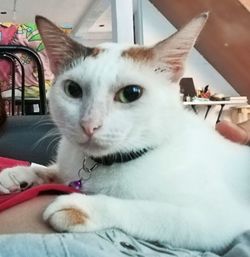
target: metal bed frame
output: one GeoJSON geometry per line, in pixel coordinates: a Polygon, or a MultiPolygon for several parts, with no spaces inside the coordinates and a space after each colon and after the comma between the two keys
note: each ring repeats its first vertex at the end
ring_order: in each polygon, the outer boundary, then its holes
{"type": "Polygon", "coordinates": [[[35,99],[31,100],[31,102],[38,101],[39,105],[39,114],[44,116],[47,112],[47,106],[46,99],[45,86],[44,71],[43,64],[40,57],[36,51],[31,48],[25,46],[15,45],[0,45],[0,59],[5,59],[11,63],[11,79],[12,83],[11,98],[11,112],[13,116],[15,113],[15,106],[18,100],[16,99],[15,92],[15,81],[16,69],[17,65],[20,65],[21,69],[21,111],[22,115],[26,115],[25,105],[26,101],[25,96],[25,71],[23,65],[20,60],[16,54],[19,53],[24,53],[29,56],[33,59],[37,67],[38,78],[39,94],[39,99],[35,101],[35,99]]]}

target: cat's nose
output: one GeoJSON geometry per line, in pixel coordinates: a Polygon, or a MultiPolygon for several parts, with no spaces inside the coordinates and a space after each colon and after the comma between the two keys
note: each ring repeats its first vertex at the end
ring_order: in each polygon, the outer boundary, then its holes
{"type": "Polygon", "coordinates": [[[81,123],[81,126],[84,132],[88,137],[92,137],[93,135],[96,131],[97,130],[103,125],[99,124],[95,124],[85,123],[81,123]]]}

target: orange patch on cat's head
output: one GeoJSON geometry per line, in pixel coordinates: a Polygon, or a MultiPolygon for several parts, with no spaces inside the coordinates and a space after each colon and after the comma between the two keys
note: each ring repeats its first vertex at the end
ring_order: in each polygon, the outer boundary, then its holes
{"type": "Polygon", "coordinates": [[[96,47],[94,48],[89,48],[91,49],[89,55],[87,56],[96,57],[101,53],[104,52],[104,49],[103,49],[96,47]]]}
{"type": "Polygon", "coordinates": [[[153,53],[153,49],[152,48],[138,47],[132,47],[128,49],[123,51],[121,55],[122,57],[129,58],[133,59],[135,61],[142,62],[146,62],[152,60],[154,55],[153,53]]]}

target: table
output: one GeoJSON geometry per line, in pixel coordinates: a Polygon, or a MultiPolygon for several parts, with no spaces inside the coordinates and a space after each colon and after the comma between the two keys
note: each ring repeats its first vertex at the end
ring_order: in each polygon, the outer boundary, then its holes
{"type": "Polygon", "coordinates": [[[223,111],[224,106],[226,105],[230,105],[234,106],[239,105],[245,106],[243,105],[248,105],[247,100],[245,101],[240,100],[238,101],[235,100],[231,101],[230,100],[224,101],[212,101],[208,100],[210,101],[197,101],[183,102],[183,105],[186,106],[191,106],[195,113],[197,113],[195,106],[207,106],[207,110],[204,118],[205,120],[212,106],[219,105],[221,106],[216,122],[217,124],[220,120],[220,118],[223,111]]]}

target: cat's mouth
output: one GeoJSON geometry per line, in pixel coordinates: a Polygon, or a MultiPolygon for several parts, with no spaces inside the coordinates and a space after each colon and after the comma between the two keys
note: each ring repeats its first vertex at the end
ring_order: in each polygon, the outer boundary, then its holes
{"type": "Polygon", "coordinates": [[[87,153],[89,155],[97,156],[109,154],[109,153],[114,151],[115,148],[117,148],[118,142],[114,142],[101,140],[93,138],[90,138],[84,142],[78,142],[78,145],[83,148],[83,151],[87,153]]]}
{"type": "Polygon", "coordinates": [[[78,145],[84,153],[90,156],[100,156],[110,154],[114,152],[118,152],[124,149],[125,140],[126,140],[125,134],[119,135],[108,135],[106,134],[101,136],[95,135],[91,137],[86,137],[79,133],[72,133],[72,131],[69,132],[71,133],[64,133],[65,136],[74,144],[78,145]]]}

